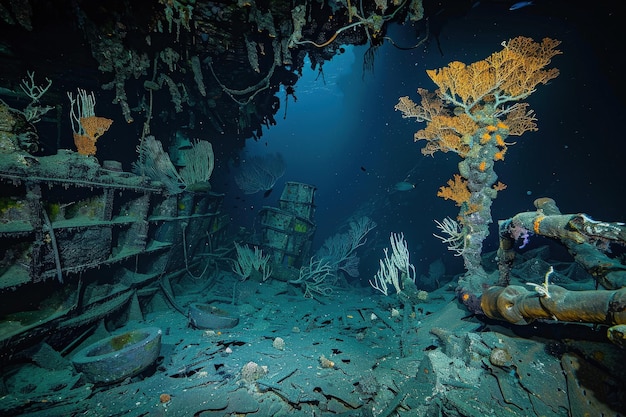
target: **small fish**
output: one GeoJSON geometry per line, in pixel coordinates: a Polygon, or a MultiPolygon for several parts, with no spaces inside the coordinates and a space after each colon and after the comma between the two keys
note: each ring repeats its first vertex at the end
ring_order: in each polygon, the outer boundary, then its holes
{"type": "Polygon", "coordinates": [[[364,166],[361,166],[360,169],[364,172],[368,171],[367,170],[364,166]]]}
{"type": "Polygon", "coordinates": [[[533,5],[535,3],[532,1],[519,1],[521,2],[517,2],[510,6],[509,10],[511,11],[516,10],[529,6],[533,5]]]}
{"type": "Polygon", "coordinates": [[[407,191],[411,190],[415,188],[415,185],[406,181],[403,181],[399,182],[394,185],[394,189],[397,191],[407,191]]]}
{"type": "Polygon", "coordinates": [[[274,188],[270,188],[270,189],[265,191],[263,195],[264,198],[266,198],[272,193],[273,189],[274,188]]]}

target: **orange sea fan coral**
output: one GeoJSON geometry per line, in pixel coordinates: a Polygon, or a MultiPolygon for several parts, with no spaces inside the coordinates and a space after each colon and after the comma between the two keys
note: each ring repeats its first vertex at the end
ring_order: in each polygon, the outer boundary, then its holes
{"type": "Polygon", "coordinates": [[[402,112],[402,118],[416,118],[419,122],[432,120],[435,116],[443,114],[448,114],[448,110],[446,109],[443,101],[434,93],[422,88],[418,88],[417,92],[422,97],[420,105],[418,105],[407,96],[399,98],[399,103],[393,108],[402,112]]]}
{"type": "Polygon", "coordinates": [[[469,201],[471,194],[467,186],[467,180],[463,179],[460,174],[454,174],[454,178],[447,181],[447,186],[441,186],[437,194],[438,197],[441,197],[447,200],[449,199],[455,201],[456,205],[460,206],[464,203],[469,201]]]}
{"type": "Polygon", "coordinates": [[[480,101],[494,98],[501,102],[521,100],[531,94],[539,83],[546,83],[559,75],[559,70],[555,68],[544,69],[550,62],[552,57],[562,52],[555,49],[561,42],[548,38],[543,39],[541,43],[534,42],[533,39],[520,36],[502,43],[503,49],[482,60],[469,65],[459,62],[452,62],[446,67],[435,70],[428,70],[427,73],[439,88],[438,95],[449,101],[463,104],[465,108],[470,108],[480,101]]]}
{"type": "Polygon", "coordinates": [[[463,142],[463,137],[472,134],[478,129],[478,125],[466,114],[462,114],[457,116],[439,115],[435,116],[427,125],[424,129],[418,131],[415,135],[415,140],[426,140],[430,142],[427,146],[427,148],[439,150],[443,152],[453,151],[464,157],[470,149],[469,144],[463,142]]]}
{"type": "Polygon", "coordinates": [[[393,107],[397,111],[401,111],[404,117],[414,117],[418,118],[418,115],[420,111],[419,106],[412,100],[408,96],[404,96],[399,98],[399,102],[393,107]]]}
{"type": "Polygon", "coordinates": [[[536,119],[532,110],[526,110],[528,106],[528,103],[517,103],[507,115],[506,122],[509,128],[509,134],[512,135],[519,136],[528,131],[537,131],[536,119]]]}
{"type": "Polygon", "coordinates": [[[459,97],[461,102],[466,105],[484,98],[490,91],[496,83],[493,70],[490,72],[489,63],[485,61],[479,61],[467,66],[461,62],[455,61],[447,65],[449,66],[436,70],[427,70],[427,74],[439,87],[444,96],[455,97],[459,97]]]}
{"type": "Polygon", "coordinates": [[[524,98],[532,93],[537,85],[541,83],[545,84],[560,74],[557,68],[544,69],[555,55],[561,54],[561,51],[554,49],[559,45],[560,41],[548,38],[544,38],[541,43],[535,42],[530,38],[520,36],[503,43],[503,50],[494,53],[486,59],[495,71],[495,78],[498,82],[499,88],[506,96],[524,98]]]}

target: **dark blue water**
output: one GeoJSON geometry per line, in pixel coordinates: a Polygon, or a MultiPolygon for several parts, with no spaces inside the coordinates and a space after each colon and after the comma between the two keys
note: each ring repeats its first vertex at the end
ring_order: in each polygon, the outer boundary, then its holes
{"type": "MultiPolygon", "coordinates": [[[[585,212],[597,219],[612,221],[623,219],[620,201],[624,190],[619,169],[624,147],[620,128],[624,118],[624,105],[618,99],[619,85],[612,85],[609,44],[600,44],[602,33],[591,34],[580,15],[581,11],[564,9],[559,4],[537,5],[512,12],[502,5],[490,3],[473,8],[466,16],[446,19],[437,39],[434,35],[424,45],[412,50],[399,50],[387,41],[376,52],[373,72],[363,72],[363,57],[367,47],[347,47],[345,52],[324,65],[320,74],[319,69],[306,71],[294,88],[298,101],[289,103],[286,118],[282,119],[282,108],[277,116],[278,124],[265,131],[259,142],[250,141],[244,152],[251,155],[279,152],[285,156],[287,171],[268,198],[246,196],[232,204],[235,223],[250,225],[259,206],[276,205],[285,180],[316,185],[316,247],[339,230],[348,218],[356,213],[366,214],[379,224],[370,237],[377,247],[387,247],[389,232],[404,232],[416,266],[422,272],[433,259],[443,257],[450,268],[462,268],[461,264],[432,234],[436,229],[432,219],[455,218],[458,211],[454,204],[436,197],[436,191],[457,171],[458,155],[450,153],[425,157],[420,152],[423,143],[413,143],[413,133],[425,126],[403,117],[393,109],[400,96],[408,95],[417,101],[416,88],[436,89],[424,71],[442,67],[455,60],[469,64],[501,49],[501,42],[520,35],[540,39],[549,37],[563,41],[559,48],[564,53],[554,58],[552,65],[560,69],[560,76],[546,85],[540,85],[527,101],[536,114],[539,131],[509,138],[518,142],[509,148],[505,161],[497,163],[495,169],[501,181],[509,186],[493,204],[493,220],[508,218],[519,212],[533,210],[533,199],[544,196],[553,197],[564,213],[585,212]],[[393,193],[393,185],[404,180],[416,184],[413,190],[393,193]]],[[[387,34],[398,46],[414,45],[420,35],[410,25],[395,26],[387,34]]],[[[493,223],[490,238],[486,241],[485,252],[497,249],[496,227],[493,223]]],[[[233,196],[241,194],[234,188],[229,191],[227,206],[233,196]]],[[[375,272],[377,265],[373,265],[363,273],[368,277],[375,272]]],[[[546,244],[545,239],[537,238],[535,243],[546,244]]],[[[598,10],[599,17],[611,17],[598,10]]]]}

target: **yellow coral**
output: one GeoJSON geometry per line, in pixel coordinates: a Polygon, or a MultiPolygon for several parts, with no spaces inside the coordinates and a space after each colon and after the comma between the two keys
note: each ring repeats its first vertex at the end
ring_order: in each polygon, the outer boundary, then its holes
{"type": "Polygon", "coordinates": [[[457,206],[460,206],[464,203],[469,201],[471,194],[467,186],[467,180],[463,179],[460,174],[454,174],[454,178],[447,181],[447,186],[441,186],[437,194],[438,197],[441,197],[447,200],[449,199],[455,201],[457,206]]]}

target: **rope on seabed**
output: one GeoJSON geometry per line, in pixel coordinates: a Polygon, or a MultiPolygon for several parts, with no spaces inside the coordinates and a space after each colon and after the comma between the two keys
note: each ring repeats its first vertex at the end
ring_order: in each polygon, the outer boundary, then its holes
{"type": "Polygon", "coordinates": [[[182,233],[183,249],[185,265],[185,268],[188,274],[193,278],[197,280],[201,279],[204,275],[208,268],[209,264],[209,262],[207,262],[204,269],[200,275],[196,277],[189,269],[187,250],[186,237],[186,233],[187,223],[183,221],[182,226],[182,233]]]}

